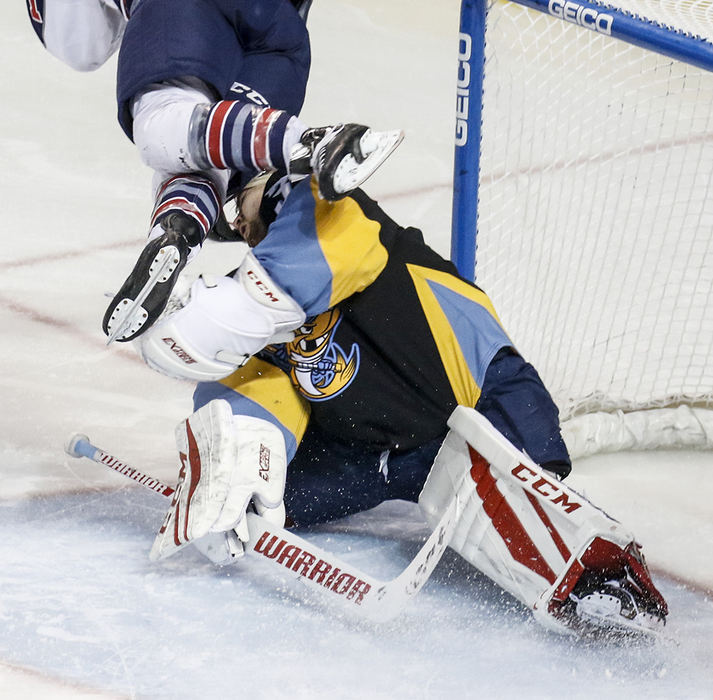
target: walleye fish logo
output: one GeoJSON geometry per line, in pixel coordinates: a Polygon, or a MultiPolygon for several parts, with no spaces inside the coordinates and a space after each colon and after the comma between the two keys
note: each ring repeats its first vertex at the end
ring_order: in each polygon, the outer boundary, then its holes
{"type": "Polygon", "coordinates": [[[333,309],[318,316],[301,327],[296,333],[295,340],[284,345],[290,367],[290,377],[302,395],[310,401],[324,401],[335,397],[347,388],[356,375],[359,365],[359,345],[353,344],[348,354],[332,339],[341,320],[341,314],[337,309],[333,309]]]}

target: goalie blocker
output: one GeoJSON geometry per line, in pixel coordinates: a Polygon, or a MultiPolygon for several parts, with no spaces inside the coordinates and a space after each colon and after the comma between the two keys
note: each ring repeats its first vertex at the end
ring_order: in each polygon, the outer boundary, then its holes
{"type": "Polygon", "coordinates": [[[433,527],[459,487],[468,494],[450,546],[464,558],[532,610],[535,618],[550,629],[588,634],[604,630],[656,633],[663,628],[668,610],[666,603],[652,581],[638,544],[621,525],[535,463],[511,444],[481,415],[471,408],[458,407],[447,422],[451,429],[437,457],[419,498],[419,504],[429,524],[433,527]]]}

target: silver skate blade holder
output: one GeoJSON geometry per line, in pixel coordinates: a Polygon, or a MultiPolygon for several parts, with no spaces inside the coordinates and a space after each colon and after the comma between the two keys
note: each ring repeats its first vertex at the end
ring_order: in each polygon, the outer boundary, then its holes
{"type": "Polygon", "coordinates": [[[110,332],[106,343],[108,347],[115,339],[131,338],[141,329],[148,319],[148,312],[141,306],[156,285],[168,280],[176,267],[176,260],[181,258],[177,247],[170,245],[160,249],[151,267],[147,281],[135,299],[123,298],[117,305],[107,326],[110,332]]]}

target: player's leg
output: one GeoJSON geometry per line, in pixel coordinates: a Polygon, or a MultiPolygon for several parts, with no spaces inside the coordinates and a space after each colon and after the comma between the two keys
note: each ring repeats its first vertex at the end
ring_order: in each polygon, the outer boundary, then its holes
{"type": "Polygon", "coordinates": [[[349,124],[308,130],[299,120],[283,111],[236,100],[207,104],[205,93],[195,82],[176,81],[144,91],[134,103],[134,135],[145,162],[162,174],[173,172],[186,174],[169,177],[162,184],[156,200],[149,241],[131,273],[107,309],[102,326],[110,339],[131,340],[150,326],[163,310],[178,276],[188,260],[198,250],[218,220],[226,192],[229,169],[252,173],[262,170],[287,169],[296,174],[314,173],[324,196],[335,201],[361,184],[383,161],[400,142],[402,132],[374,132],[363,126],[349,124]],[[121,333],[108,330],[119,316],[127,320],[121,333]],[[143,292],[147,298],[136,302],[143,292]]]}

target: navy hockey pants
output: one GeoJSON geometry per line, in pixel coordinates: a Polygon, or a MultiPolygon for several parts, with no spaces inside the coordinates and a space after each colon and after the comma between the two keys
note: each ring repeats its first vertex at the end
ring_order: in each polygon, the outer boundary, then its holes
{"type": "MultiPolygon", "coordinates": [[[[445,435],[412,450],[389,453],[384,465],[382,453],[365,451],[363,446],[343,444],[328,436],[314,424],[310,424],[293,459],[288,466],[285,502],[288,515],[297,525],[309,525],[342,517],[372,508],[387,500],[399,499],[416,502],[445,435]]],[[[534,368],[509,349],[502,349],[489,366],[476,409],[519,449],[524,449],[533,460],[564,478],[569,472],[571,465],[567,450],[560,434],[557,408],[534,368]]]]}

